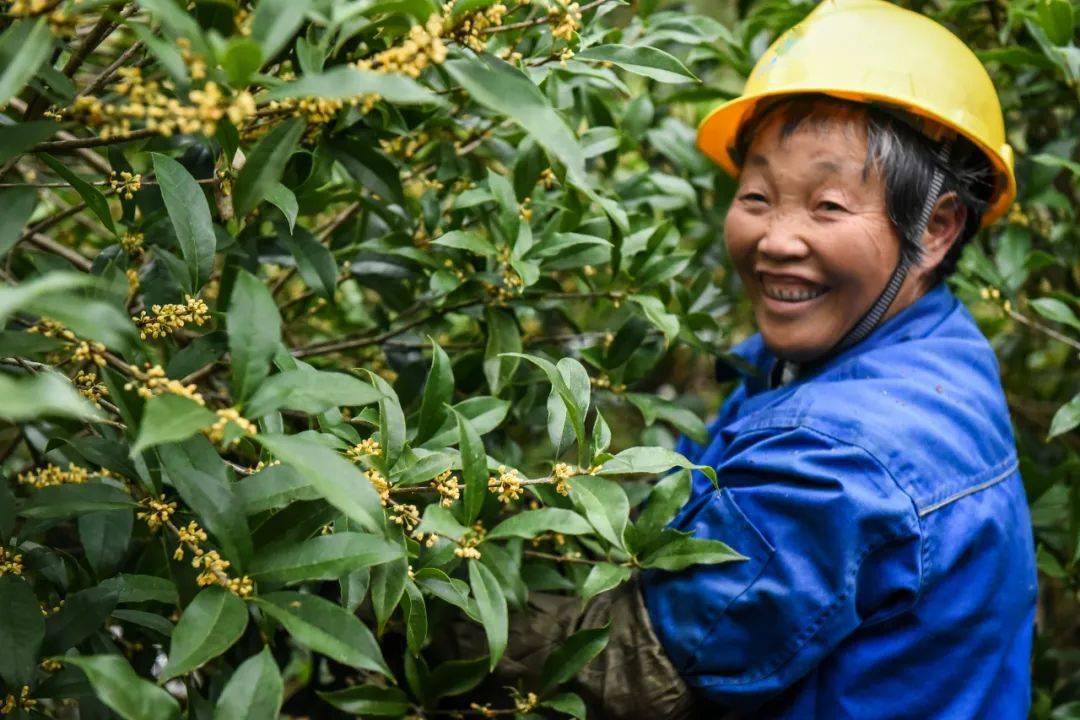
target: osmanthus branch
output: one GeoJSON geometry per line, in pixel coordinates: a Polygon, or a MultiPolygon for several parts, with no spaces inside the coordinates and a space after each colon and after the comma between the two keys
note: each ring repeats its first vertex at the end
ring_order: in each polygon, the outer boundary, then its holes
{"type": "Polygon", "coordinates": [[[72,150],[112,145],[151,137],[160,133],[155,129],[146,128],[138,130],[103,137],[77,138],[71,140],[49,141],[37,144],[31,148],[29,152],[62,152],[72,150]]]}
{"type": "Polygon", "coordinates": [[[1080,352],[1080,342],[1021,313],[1011,308],[1005,310],[1008,315],[1015,320],[1031,328],[1065,344],[1080,352]]]}
{"type": "Polygon", "coordinates": [[[103,70],[86,86],[77,92],[75,96],[76,98],[96,93],[104,87],[112,78],[120,68],[127,64],[131,59],[136,54],[143,49],[144,45],[142,41],[137,41],[129,47],[108,66],[103,70]]]}
{"type": "MultiPolygon", "coordinates": [[[[487,28],[480,31],[481,34],[492,34],[524,29],[548,23],[552,21],[552,16],[545,15],[540,17],[515,23],[487,28]]],[[[584,13],[610,1],[611,0],[595,0],[579,7],[579,12],[584,13]]]]}

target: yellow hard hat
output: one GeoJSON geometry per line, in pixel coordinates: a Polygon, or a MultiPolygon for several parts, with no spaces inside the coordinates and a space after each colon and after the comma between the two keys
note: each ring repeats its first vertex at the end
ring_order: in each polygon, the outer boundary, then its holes
{"type": "Polygon", "coordinates": [[[935,138],[943,125],[978,145],[996,171],[996,188],[981,222],[986,227],[1006,212],[1016,196],[1013,150],[1007,142],[999,99],[988,73],[971,50],[956,36],[929,18],[881,0],[824,0],[801,22],[779,37],[756,63],[741,96],[716,107],[698,126],[697,147],[734,177],[739,171],[730,153],[741,124],[762,98],[803,93],[822,93],[850,100],[880,102],[894,106],[925,121],[923,131],[935,138]]]}

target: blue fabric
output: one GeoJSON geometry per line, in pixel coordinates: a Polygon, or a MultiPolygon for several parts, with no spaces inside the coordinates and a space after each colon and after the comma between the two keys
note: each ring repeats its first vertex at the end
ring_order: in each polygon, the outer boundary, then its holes
{"type": "Polygon", "coordinates": [[[691,497],[670,526],[724,541],[749,559],[743,562],[643,573],[643,596],[657,635],[678,671],[703,699],[724,709],[748,711],[755,718],[841,719],[1026,718],[1030,700],[1029,665],[1036,594],[1036,573],[1030,520],[995,355],[964,306],[943,283],[879,326],[870,336],[811,373],[772,389],[767,383],[775,359],[756,334],[734,351],[763,372],[737,386],[710,427],[710,443],[703,448],[684,439],[678,449],[693,460],[717,468],[720,490],[695,472],[691,497]]]}

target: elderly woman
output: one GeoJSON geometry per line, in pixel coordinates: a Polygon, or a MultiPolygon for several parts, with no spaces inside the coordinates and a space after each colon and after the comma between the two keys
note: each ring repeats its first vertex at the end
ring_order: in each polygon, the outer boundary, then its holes
{"type": "Polygon", "coordinates": [[[718,108],[699,126],[698,147],[738,178],[723,235],[761,331],[733,351],[760,371],[743,379],[710,426],[710,442],[702,448],[684,440],[679,449],[695,462],[717,468],[718,488],[697,473],[691,496],[671,527],[726,542],[747,559],[722,565],[698,565],[679,572],[647,571],[641,581],[604,594],[581,615],[573,605],[544,597],[541,618],[515,633],[505,666],[520,673],[571,630],[612,622],[609,646],[578,678],[592,718],[744,717],[767,718],[1026,718],[1029,701],[1029,662],[1036,589],[1032,534],[995,355],[966,309],[944,283],[967,240],[1006,211],[1016,192],[994,86],[976,58],[956,37],[927,18],[878,0],[827,0],[776,42],[756,65],[744,95],[718,108]]]}

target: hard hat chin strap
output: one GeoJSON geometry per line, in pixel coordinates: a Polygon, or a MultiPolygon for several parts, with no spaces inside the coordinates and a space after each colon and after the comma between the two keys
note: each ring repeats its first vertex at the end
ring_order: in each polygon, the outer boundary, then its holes
{"type": "MultiPolygon", "coordinates": [[[[864,339],[877,327],[895,299],[912,265],[902,251],[897,265],[879,297],[847,334],[838,341],[831,349],[812,361],[799,365],[794,374],[799,374],[813,367],[819,367],[836,355],[864,339]]],[[[939,164],[935,166],[933,177],[916,227],[915,238],[921,239],[939,196],[944,180],[943,168],[948,161],[952,148],[952,141],[945,141],[938,151],[939,164]]],[[[793,368],[788,368],[785,374],[785,361],[780,360],[774,366],[770,384],[774,387],[787,379],[793,368]]]]}

